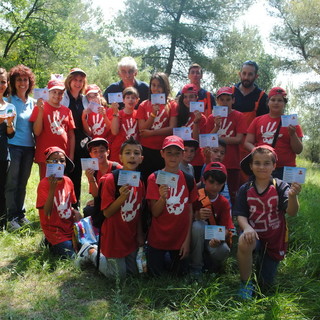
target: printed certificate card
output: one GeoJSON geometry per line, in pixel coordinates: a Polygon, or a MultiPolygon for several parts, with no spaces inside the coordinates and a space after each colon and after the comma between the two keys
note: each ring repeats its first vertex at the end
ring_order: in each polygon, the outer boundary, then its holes
{"type": "Polygon", "coordinates": [[[171,173],[161,170],[159,170],[157,174],[157,176],[156,183],[159,185],[167,185],[168,187],[175,188],[177,187],[178,179],[179,179],[179,175],[171,173]]]}
{"type": "Polygon", "coordinates": [[[193,112],[197,110],[200,112],[204,112],[204,102],[197,102],[193,101],[191,102],[190,103],[190,112],[193,112]]]}
{"type": "Polygon", "coordinates": [[[218,116],[223,117],[227,117],[228,115],[228,107],[226,106],[214,106],[213,109],[213,115],[214,117],[218,116]]]}
{"type": "Polygon", "coordinates": [[[95,102],[91,102],[89,103],[87,108],[91,110],[92,112],[97,113],[99,112],[99,107],[101,107],[101,105],[95,102]]]}
{"type": "Polygon", "coordinates": [[[139,186],[140,178],[141,173],[137,171],[121,170],[119,170],[118,185],[123,185],[127,184],[131,186],[137,187],[139,186]]]}
{"type": "Polygon", "coordinates": [[[177,128],[173,128],[173,135],[177,136],[184,140],[192,140],[192,139],[191,135],[192,131],[190,127],[179,127],[177,128]]]}
{"type": "Polygon", "coordinates": [[[283,176],[283,180],[289,183],[297,182],[298,183],[302,184],[305,182],[306,172],[306,168],[298,167],[289,167],[285,166],[284,169],[283,176]]]}
{"type": "Polygon", "coordinates": [[[221,241],[225,241],[225,226],[210,225],[206,225],[205,228],[205,240],[209,240],[213,239],[213,238],[221,241]]]}
{"type": "Polygon", "coordinates": [[[122,92],[118,92],[114,93],[108,93],[108,102],[111,103],[119,103],[123,102],[123,97],[122,92]]]}
{"type": "Polygon", "coordinates": [[[81,162],[82,170],[92,169],[93,170],[98,171],[99,169],[98,163],[98,159],[96,158],[81,158],[81,162]]]}
{"type": "Polygon", "coordinates": [[[34,99],[39,100],[37,99],[41,99],[40,98],[46,101],[48,101],[49,97],[49,92],[47,88],[35,88],[34,90],[33,88],[33,93],[34,99]]]}
{"type": "Polygon", "coordinates": [[[64,174],[64,168],[65,168],[63,164],[47,163],[46,166],[46,177],[51,177],[49,176],[53,175],[57,178],[62,178],[64,174]]]}
{"type": "Polygon", "coordinates": [[[199,140],[200,148],[209,147],[218,147],[218,134],[214,133],[215,134],[200,134],[199,136],[199,140]]]}
{"type": "Polygon", "coordinates": [[[161,93],[162,94],[151,94],[151,102],[153,105],[156,104],[163,104],[167,103],[165,101],[165,94],[161,93]]]}
{"type": "Polygon", "coordinates": [[[290,115],[282,115],[281,118],[281,126],[284,127],[288,127],[289,125],[296,126],[298,125],[298,118],[297,114],[292,114],[290,115]]]}

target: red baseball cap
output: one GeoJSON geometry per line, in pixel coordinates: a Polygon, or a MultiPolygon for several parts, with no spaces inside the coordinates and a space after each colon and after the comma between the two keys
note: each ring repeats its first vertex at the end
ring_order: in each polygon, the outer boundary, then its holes
{"type": "Polygon", "coordinates": [[[222,163],[218,162],[209,162],[211,163],[207,164],[204,170],[204,173],[210,171],[219,171],[223,172],[226,176],[227,178],[227,172],[226,168],[222,163]]]}
{"type": "Polygon", "coordinates": [[[64,90],[65,88],[65,86],[63,81],[55,80],[50,80],[47,85],[48,91],[55,90],[53,89],[64,90]]]}
{"type": "Polygon", "coordinates": [[[48,160],[48,159],[53,153],[58,152],[63,153],[66,159],[66,168],[68,172],[72,172],[74,168],[74,164],[71,159],[67,156],[64,150],[56,146],[50,146],[52,147],[48,147],[44,152],[46,160],[48,160]]]}
{"type": "Polygon", "coordinates": [[[78,68],[72,68],[69,73],[70,74],[76,73],[80,73],[84,75],[85,77],[86,75],[86,74],[82,69],[78,68]]]}
{"type": "Polygon", "coordinates": [[[233,91],[231,87],[222,87],[219,89],[218,90],[216,94],[216,98],[220,97],[219,96],[224,94],[225,95],[233,95],[233,91]]]}
{"type": "Polygon", "coordinates": [[[99,87],[100,86],[98,86],[95,84],[90,84],[89,86],[88,84],[86,91],[85,90],[85,95],[87,95],[91,93],[97,93],[101,91],[99,87]]]}
{"type": "Polygon", "coordinates": [[[196,85],[192,84],[188,84],[186,85],[182,88],[181,93],[185,94],[186,93],[191,93],[198,94],[198,90],[196,85]]]}
{"type": "Polygon", "coordinates": [[[268,95],[268,98],[272,97],[272,96],[280,94],[281,95],[284,97],[288,96],[287,95],[286,91],[283,88],[279,87],[275,87],[271,89],[268,95]]]}
{"type": "Polygon", "coordinates": [[[252,150],[246,157],[241,160],[240,165],[242,170],[248,175],[252,175],[253,173],[250,167],[250,163],[252,162],[252,154],[258,149],[266,149],[268,150],[274,155],[276,163],[278,160],[278,158],[274,148],[272,146],[268,145],[264,144],[266,145],[261,145],[254,148],[252,150]]]}
{"type": "Polygon", "coordinates": [[[163,142],[162,149],[163,150],[168,147],[171,146],[175,146],[179,148],[184,151],[184,143],[182,139],[180,137],[173,135],[166,137],[163,142]]]}

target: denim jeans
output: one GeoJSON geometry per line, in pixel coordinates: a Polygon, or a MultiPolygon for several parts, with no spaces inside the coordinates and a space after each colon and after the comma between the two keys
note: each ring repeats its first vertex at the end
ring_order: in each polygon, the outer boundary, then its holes
{"type": "Polygon", "coordinates": [[[11,160],[10,166],[8,172],[6,182],[6,189],[5,193],[6,197],[7,215],[8,221],[22,219],[24,216],[25,209],[24,208],[24,203],[26,192],[26,186],[30,175],[33,162],[34,154],[34,147],[26,147],[13,145],[9,145],[9,149],[11,160]]]}
{"type": "Polygon", "coordinates": [[[73,258],[75,254],[75,253],[71,239],[57,244],[55,245],[51,245],[50,247],[50,251],[54,254],[62,257],[63,258],[73,258]]]}

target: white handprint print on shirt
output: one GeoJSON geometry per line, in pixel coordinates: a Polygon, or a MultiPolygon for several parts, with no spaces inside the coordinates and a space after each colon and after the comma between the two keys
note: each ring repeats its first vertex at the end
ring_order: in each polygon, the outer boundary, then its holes
{"type": "Polygon", "coordinates": [[[185,188],[185,186],[183,185],[179,194],[178,193],[178,188],[170,188],[170,196],[167,200],[166,205],[167,211],[171,214],[179,215],[183,212],[185,204],[187,203],[188,199],[188,197],[185,197],[183,201],[180,201],[182,195],[185,188]]]}
{"type": "Polygon", "coordinates": [[[57,211],[61,219],[68,219],[70,218],[72,213],[69,203],[70,194],[69,192],[66,198],[65,190],[60,191],[59,189],[58,191],[58,197],[59,197],[58,201],[55,195],[54,199],[54,203],[57,209],[57,211]]]}
{"type": "Polygon", "coordinates": [[[227,118],[224,118],[221,123],[220,129],[218,130],[217,134],[222,137],[228,137],[232,136],[234,131],[232,130],[231,129],[229,133],[227,133],[229,129],[232,124],[232,121],[230,121],[227,125],[227,118]]]}
{"type": "Polygon", "coordinates": [[[60,119],[60,112],[58,111],[54,111],[53,114],[53,118],[51,122],[51,120],[50,113],[48,116],[48,120],[50,124],[50,128],[52,133],[54,134],[61,135],[65,132],[65,128],[62,124],[63,120],[64,122],[65,116],[64,114],[60,119]]]}
{"type": "Polygon", "coordinates": [[[140,203],[137,205],[135,209],[134,210],[134,206],[137,200],[134,195],[134,187],[132,187],[130,191],[128,199],[125,202],[121,207],[121,214],[123,221],[128,222],[132,221],[135,217],[137,213],[140,208],[140,203]]]}
{"type": "MultiPolygon", "coordinates": [[[[260,130],[262,137],[263,142],[267,144],[272,145],[274,139],[274,135],[277,129],[277,123],[275,122],[268,122],[265,129],[263,125],[261,125],[260,130]]],[[[282,134],[280,134],[279,133],[278,138],[282,137],[282,134]]]]}
{"type": "Polygon", "coordinates": [[[157,130],[162,128],[164,123],[167,119],[167,118],[165,115],[161,121],[161,117],[163,116],[165,112],[165,107],[161,112],[160,114],[159,114],[155,117],[153,125],[152,124],[151,129],[156,130],[157,130]]]}
{"type": "Polygon", "coordinates": [[[134,139],[136,139],[137,133],[137,121],[132,118],[126,120],[126,126],[123,122],[122,127],[126,135],[126,139],[129,139],[132,135],[134,139]]]}
{"type": "Polygon", "coordinates": [[[92,131],[93,135],[102,135],[104,131],[105,127],[104,123],[104,119],[102,116],[100,120],[98,119],[100,118],[98,114],[97,115],[93,115],[92,118],[93,123],[92,127],[92,131]]]}

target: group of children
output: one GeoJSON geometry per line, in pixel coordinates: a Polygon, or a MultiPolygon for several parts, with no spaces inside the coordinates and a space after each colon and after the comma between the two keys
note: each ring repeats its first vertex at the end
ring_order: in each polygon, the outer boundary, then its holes
{"type": "MultiPolygon", "coordinates": [[[[289,185],[271,176],[281,160],[275,175],[281,178],[282,167],[287,164],[283,156],[290,149],[290,165],[295,165],[295,155],[302,151],[302,132],[300,127],[281,128],[280,119],[287,101],[285,91],[278,87],[271,90],[268,97],[269,115],[258,117],[247,130],[242,113],[233,109],[234,99],[232,88],[224,87],[217,91],[216,100],[218,105],[228,107],[227,116],[205,115],[199,111],[190,112],[190,103],[198,101],[198,88],[192,84],[185,84],[177,101],[170,98],[170,85],[165,73],[156,73],[151,77],[148,100],[143,101],[136,110],[140,95],[134,87],[127,87],[123,92],[123,110],[116,101],[108,108],[99,87],[93,84],[88,86],[85,92],[87,108],[83,111],[81,119],[83,127],[90,140],[84,144],[92,158],[97,158],[99,170],[86,169],[86,174],[92,199],[83,210],[88,217],[97,210],[94,205],[97,198],[101,200],[100,210],[105,218],[100,229],[100,246],[86,242],[77,253],[77,262],[90,261],[99,265],[99,270],[107,276],[137,274],[136,256],[139,247],[146,247],[148,273],[158,276],[168,272],[180,276],[188,273],[197,278],[206,270],[217,273],[223,271],[225,262],[231,250],[234,225],[231,213],[231,206],[241,231],[238,246],[238,257],[241,281],[240,296],[249,299],[254,291],[251,280],[253,251],[259,252],[261,270],[259,274],[262,286],[271,286],[279,262],[285,255],[287,242],[285,214],[295,215],[299,208],[297,197],[302,187],[296,183],[289,185]],[[119,170],[141,171],[142,177],[137,186],[126,184],[118,186],[119,170]],[[204,133],[217,133],[219,137],[219,147],[199,148],[199,135],[204,133]],[[191,138],[184,141],[180,137],[172,135],[173,128],[188,127],[191,131],[191,138]],[[247,131],[245,146],[250,153],[241,162],[239,148],[247,131]],[[252,177],[240,188],[240,168],[252,177]],[[164,173],[173,179],[174,183],[158,183],[158,177],[164,173]],[[164,95],[164,103],[153,103],[151,97],[156,94],[164,95]],[[274,143],[270,143],[270,134],[274,143]]],[[[75,146],[74,130],[76,126],[70,109],[61,104],[65,88],[64,83],[58,80],[50,80],[47,87],[49,92],[48,101],[38,100],[30,118],[36,138],[36,151],[35,160],[39,165],[41,181],[38,188],[37,207],[39,211],[41,226],[53,252],[65,256],[74,257],[76,251],[72,243],[73,223],[81,219],[81,214],[72,206],[77,202],[72,183],[67,174],[72,171],[75,146]],[[46,177],[46,166],[51,163],[63,164],[67,173],[61,179],[54,176],[46,177]]]]}

